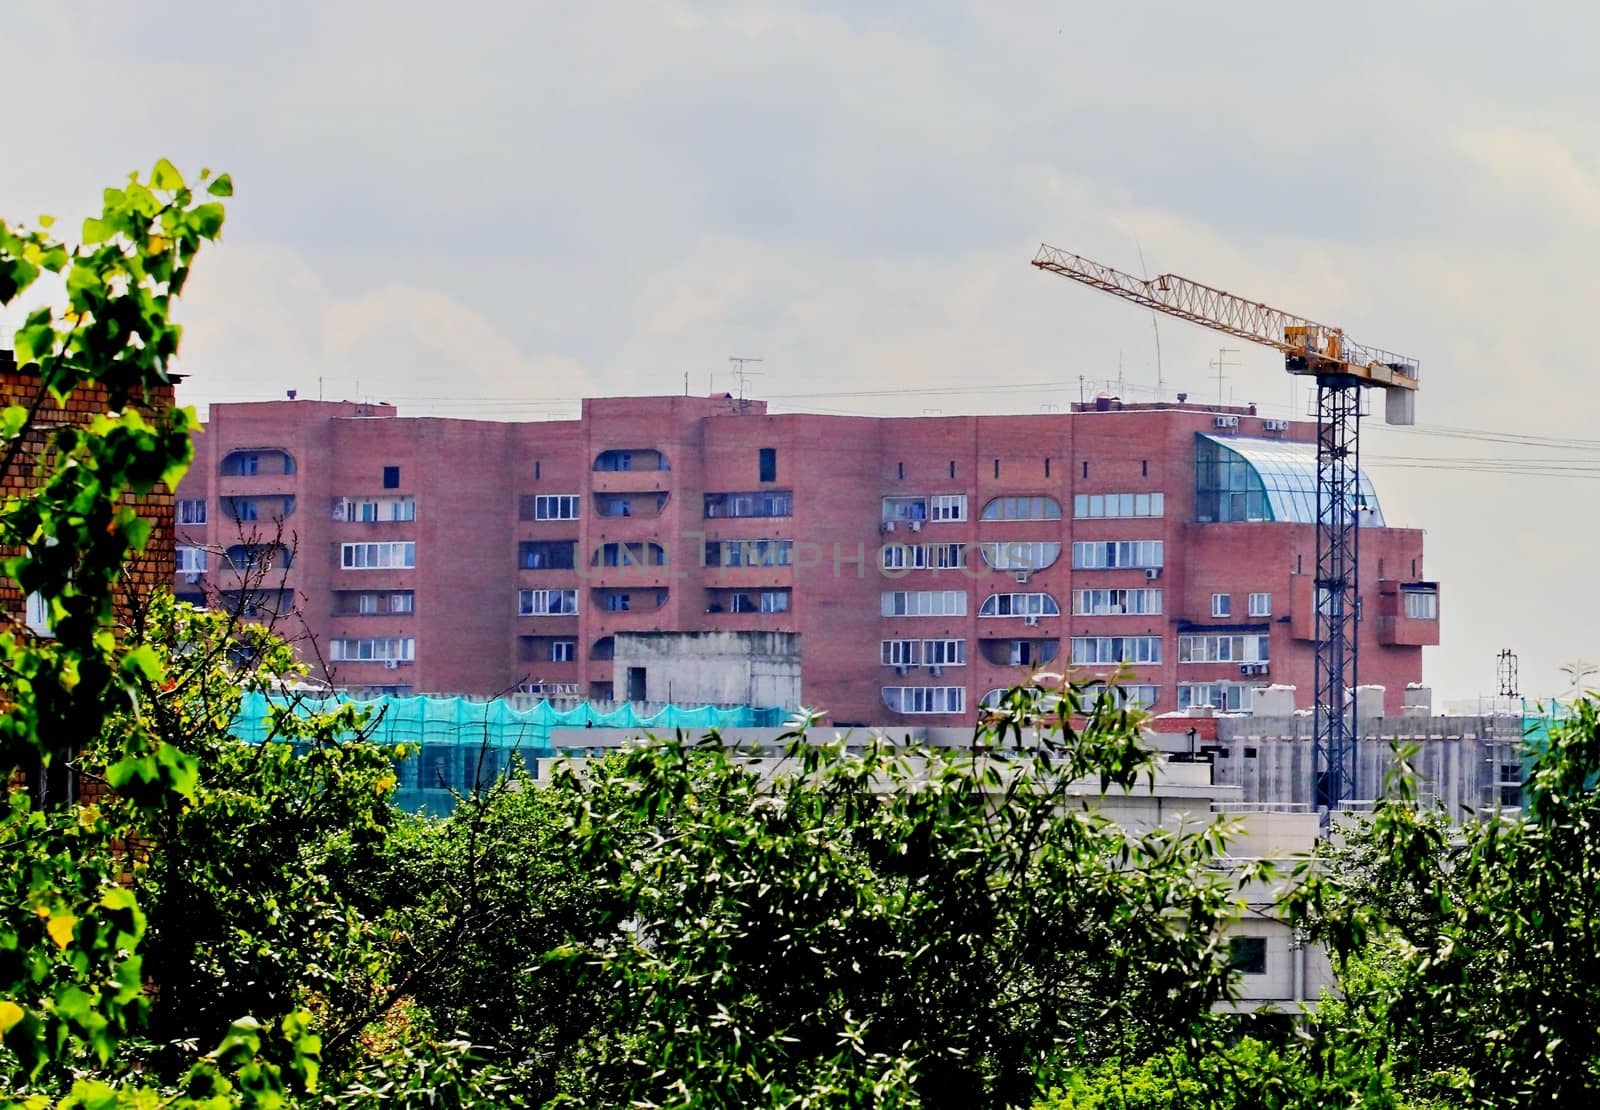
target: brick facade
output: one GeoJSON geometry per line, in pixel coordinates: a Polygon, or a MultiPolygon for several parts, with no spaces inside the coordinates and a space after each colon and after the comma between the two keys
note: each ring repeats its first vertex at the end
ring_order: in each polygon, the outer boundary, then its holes
{"type": "MultiPolygon", "coordinates": [[[[370,691],[493,694],[524,688],[545,694],[628,698],[631,676],[614,673],[609,638],[622,631],[775,631],[801,634],[804,700],[840,722],[904,721],[934,725],[970,721],[984,692],[1016,682],[1045,653],[1044,670],[1067,670],[1077,636],[1085,652],[1120,651],[1131,637],[1156,637],[1160,659],[1134,665],[1132,682],[1154,688],[1157,712],[1218,689],[1196,684],[1294,683],[1305,706],[1312,692],[1314,525],[1273,521],[1202,523],[1196,519],[1196,436],[1312,443],[1312,426],[1261,420],[1249,410],[1190,405],[1075,406],[1071,413],[886,419],[766,413],[764,403],[687,396],[586,399],[580,420],[521,423],[402,417],[389,405],[302,401],[215,405],[178,498],[190,523],[178,523],[179,544],[205,550],[205,570],[186,569],[173,580],[180,595],[226,597],[241,584],[234,564],[266,568],[270,587],[291,591],[318,646],[303,645],[309,659],[335,656],[334,681],[370,691]],[[1160,541],[1161,568],[1073,569],[1073,542],[1160,541]],[[1267,639],[1266,661],[1179,662],[1179,636],[1212,634],[1267,639]],[[1073,615],[1074,590],[1160,590],[1159,614],[1073,615]],[[1076,518],[1076,496],[1163,494],[1161,516],[1076,518]],[[885,568],[882,545],[965,545],[963,567],[885,568]],[[1060,518],[983,520],[984,508],[998,498],[1051,499],[1060,518]],[[983,543],[1045,556],[1059,543],[1059,555],[1027,576],[989,568],[983,543]],[[885,616],[895,590],[922,594],[905,605],[949,604],[949,615],[885,616]],[[920,659],[923,641],[959,641],[964,660],[931,665],[920,659]],[[990,595],[1048,594],[1060,613],[1025,613],[1042,600],[996,599],[997,615],[981,615],[990,595]],[[915,663],[886,663],[884,641],[916,640],[915,663]],[[1250,594],[1270,594],[1268,615],[1250,615],[1250,594]],[[773,549],[734,543],[790,540],[786,560],[773,549]],[[937,498],[964,498],[964,512],[938,512],[937,498]],[[1213,594],[1231,598],[1230,616],[1213,616],[1213,594]],[[261,559],[281,520],[283,549],[261,559]]],[[[1406,683],[1421,680],[1421,644],[1437,642],[1437,620],[1405,620],[1399,591],[1425,588],[1420,530],[1376,526],[1363,530],[1361,591],[1373,618],[1360,622],[1361,681],[1385,685],[1396,710],[1406,683]]],[[[1103,674],[1112,668],[1088,664],[1073,674],[1103,674]]]]}

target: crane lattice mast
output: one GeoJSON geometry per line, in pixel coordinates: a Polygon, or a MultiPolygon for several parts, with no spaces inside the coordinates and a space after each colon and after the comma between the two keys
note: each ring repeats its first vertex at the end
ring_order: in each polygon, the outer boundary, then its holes
{"type": "Polygon", "coordinates": [[[1317,380],[1317,550],[1314,603],[1316,607],[1316,661],[1313,799],[1326,812],[1353,798],[1357,781],[1352,697],[1358,681],[1359,555],[1359,453],[1360,391],[1366,387],[1385,390],[1386,423],[1408,425],[1414,422],[1414,400],[1419,381],[1418,361],[1350,341],[1341,330],[1170,273],[1144,280],[1058,248],[1042,244],[1032,265],[1153,310],[1283,352],[1288,373],[1312,376],[1317,380]]]}

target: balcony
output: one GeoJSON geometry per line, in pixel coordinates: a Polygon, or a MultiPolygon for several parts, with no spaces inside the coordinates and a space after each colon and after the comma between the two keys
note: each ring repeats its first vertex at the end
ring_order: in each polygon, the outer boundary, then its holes
{"type": "Polygon", "coordinates": [[[1380,580],[1377,600],[1378,641],[1381,645],[1407,647],[1439,645],[1439,588],[1436,582],[1399,583],[1393,580],[1380,580]]]}
{"type": "Polygon", "coordinates": [[[289,518],[295,511],[296,499],[292,494],[277,493],[273,494],[224,496],[218,499],[223,523],[245,526],[275,523],[289,518]]]}
{"type": "Polygon", "coordinates": [[[718,628],[730,624],[739,628],[774,628],[787,629],[792,623],[792,590],[788,588],[726,587],[713,587],[706,590],[706,614],[722,618],[713,622],[718,628]],[[730,619],[743,617],[749,620],[730,619]]]}
{"type": "Polygon", "coordinates": [[[228,452],[219,463],[218,473],[219,477],[218,490],[221,495],[285,492],[295,487],[296,464],[292,455],[282,448],[264,447],[235,449],[228,452]]]}
{"type": "Polygon", "coordinates": [[[593,509],[595,517],[602,527],[629,519],[655,519],[661,516],[672,495],[666,491],[640,492],[593,493],[593,509]]]}
{"type": "Polygon", "coordinates": [[[979,644],[980,652],[986,662],[998,666],[1019,666],[1036,667],[1050,662],[1059,656],[1061,643],[1058,637],[1042,638],[980,639],[979,644]]]}
{"type": "Polygon", "coordinates": [[[591,483],[592,491],[599,493],[663,492],[669,480],[670,466],[664,454],[655,449],[614,449],[601,452],[595,459],[591,483]]]}
{"type": "Polygon", "coordinates": [[[630,615],[651,615],[662,609],[668,601],[669,591],[662,587],[616,587],[604,586],[592,588],[590,592],[591,610],[596,618],[607,623],[625,619],[630,615]]]}

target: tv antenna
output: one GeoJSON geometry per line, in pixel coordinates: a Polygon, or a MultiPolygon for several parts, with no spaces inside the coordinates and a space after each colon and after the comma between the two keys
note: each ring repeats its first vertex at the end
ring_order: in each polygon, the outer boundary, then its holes
{"type": "Polygon", "coordinates": [[[1218,387],[1218,406],[1224,404],[1223,387],[1227,369],[1238,368],[1241,364],[1237,361],[1229,361],[1227,356],[1240,354],[1240,349],[1225,348],[1219,348],[1218,358],[1209,365],[1216,371],[1218,387]]]}
{"type": "Polygon", "coordinates": [[[1497,672],[1499,684],[1499,697],[1516,698],[1520,696],[1518,689],[1518,656],[1508,648],[1501,651],[1498,656],[1497,672]]]}
{"type": "Polygon", "coordinates": [[[749,380],[760,375],[762,371],[749,369],[749,364],[761,364],[765,359],[754,357],[737,357],[730,357],[728,361],[734,366],[733,374],[739,385],[738,399],[741,409],[745,406],[749,380]]]}
{"type": "Polygon", "coordinates": [[[1568,700],[1577,701],[1594,692],[1593,688],[1587,680],[1591,675],[1600,674],[1600,665],[1580,659],[1561,666],[1560,670],[1571,678],[1571,685],[1566,694],[1568,700]]]}

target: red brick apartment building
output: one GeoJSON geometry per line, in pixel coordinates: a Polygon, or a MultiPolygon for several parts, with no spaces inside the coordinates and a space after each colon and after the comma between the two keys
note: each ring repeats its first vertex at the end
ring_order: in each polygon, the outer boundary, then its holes
{"type": "MultiPolygon", "coordinates": [[[[178,593],[231,599],[243,572],[263,566],[298,602],[340,684],[372,691],[492,694],[511,690],[628,701],[663,697],[643,666],[618,674],[613,654],[622,634],[748,632],[799,634],[758,639],[799,644],[802,703],[826,710],[835,722],[968,722],[985,695],[1038,668],[1104,676],[1125,660],[1134,693],[1159,712],[1199,704],[1238,709],[1265,683],[1293,684],[1305,706],[1313,686],[1314,427],[1258,417],[1250,409],[1102,401],[1059,414],[883,418],[767,413],[765,404],[718,396],[585,399],[580,420],[522,423],[400,416],[392,405],[298,400],[215,405],[178,498],[178,593]]],[[[1361,681],[1387,686],[1386,708],[1398,712],[1405,684],[1421,680],[1421,646],[1438,642],[1438,585],[1425,577],[1422,532],[1388,526],[1369,484],[1362,511],[1361,681]]]]}

